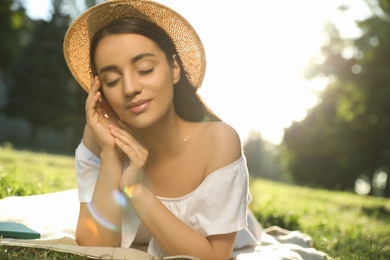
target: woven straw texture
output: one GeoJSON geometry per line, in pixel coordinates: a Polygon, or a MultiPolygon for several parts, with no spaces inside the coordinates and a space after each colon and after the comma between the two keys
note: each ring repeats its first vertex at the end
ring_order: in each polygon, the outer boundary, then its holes
{"type": "Polygon", "coordinates": [[[175,45],[183,64],[184,69],[191,83],[198,89],[201,85],[204,77],[206,64],[205,53],[201,40],[196,32],[187,20],[175,11],[161,4],[152,1],[142,0],[110,0],[97,5],[87,10],[78,17],[70,26],[65,36],[64,43],[64,54],[66,62],[72,74],[82,88],[88,92],[90,91],[91,73],[89,58],[90,40],[95,32],[115,20],[128,17],[132,17],[145,20],[156,24],[161,27],[169,34],[175,45]]]}

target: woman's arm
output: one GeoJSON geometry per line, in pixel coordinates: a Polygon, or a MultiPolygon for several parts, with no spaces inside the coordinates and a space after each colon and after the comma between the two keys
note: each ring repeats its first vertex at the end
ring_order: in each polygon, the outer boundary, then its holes
{"type": "MultiPolygon", "coordinates": [[[[101,164],[92,200],[90,203],[81,203],[79,217],[76,232],[76,240],[80,245],[87,246],[119,246],[121,238],[120,228],[121,226],[121,209],[115,198],[115,192],[118,192],[120,178],[122,169],[121,166],[122,165],[121,160],[117,152],[106,152],[102,150],[100,153],[101,164]]],[[[93,138],[92,134],[87,126],[83,138],[84,145],[92,151],[95,152],[90,142],[93,138]]]]}
{"type": "MultiPolygon", "coordinates": [[[[236,232],[205,237],[197,231],[193,229],[178,218],[167,208],[163,204],[153,193],[140,183],[130,182],[126,179],[127,174],[125,170],[121,182],[121,189],[130,187],[131,192],[127,193],[130,202],[139,217],[151,234],[159,243],[169,255],[185,255],[194,256],[202,260],[213,259],[229,259],[233,250],[236,232]]],[[[212,138],[216,143],[210,144],[210,150],[215,149],[219,151],[219,156],[213,156],[213,161],[207,166],[215,170],[237,160],[241,155],[241,145],[236,132],[229,127],[221,124],[216,132],[218,137],[212,138]]],[[[133,145],[127,141],[127,133],[117,128],[112,134],[118,139],[117,144],[128,157],[135,152],[130,149],[133,145]]],[[[213,150],[212,154],[217,154],[213,150]]],[[[219,195],[224,197],[224,194],[219,195]]]]}
{"type": "Polygon", "coordinates": [[[80,245],[87,246],[119,246],[121,239],[121,208],[114,194],[119,192],[119,186],[122,170],[122,155],[115,145],[114,139],[109,132],[108,125],[117,119],[113,118],[107,119],[103,114],[101,107],[101,95],[98,91],[100,84],[96,78],[93,82],[91,91],[87,99],[86,104],[87,124],[83,136],[83,141],[84,145],[100,158],[101,163],[97,180],[92,200],[90,203],[81,203],[79,217],[76,232],[76,240],[80,245]]]}
{"type": "Polygon", "coordinates": [[[184,255],[193,256],[203,260],[209,259],[214,260],[224,259],[225,260],[229,259],[233,250],[236,232],[226,234],[216,235],[205,237],[190,227],[179,219],[156,198],[156,196],[143,186],[139,185],[134,189],[133,196],[130,201],[137,214],[151,234],[160,244],[169,255],[184,255]]]}

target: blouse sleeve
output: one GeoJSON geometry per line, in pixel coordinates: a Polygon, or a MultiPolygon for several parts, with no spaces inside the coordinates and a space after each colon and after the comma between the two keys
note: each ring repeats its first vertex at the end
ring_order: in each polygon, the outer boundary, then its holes
{"type": "Polygon", "coordinates": [[[197,190],[188,206],[187,214],[186,218],[190,225],[204,236],[208,236],[218,234],[225,234],[241,230],[247,226],[247,207],[251,200],[248,184],[248,172],[245,157],[242,156],[239,160],[214,172],[207,176],[199,189],[197,190]]]}
{"type": "Polygon", "coordinates": [[[100,163],[100,159],[94,154],[81,142],[77,148],[75,153],[76,167],[76,175],[77,179],[78,187],[79,198],[80,202],[91,202],[93,195],[98,175],[99,171],[100,163]]]}
{"type": "MultiPolygon", "coordinates": [[[[76,173],[77,177],[79,198],[80,202],[91,202],[96,184],[99,172],[100,164],[100,159],[93,153],[81,142],[77,148],[75,153],[76,165],[76,173]]],[[[130,246],[134,240],[136,234],[140,223],[140,221],[132,207],[128,207],[123,211],[122,226],[122,234],[121,247],[130,247],[130,246]]]]}

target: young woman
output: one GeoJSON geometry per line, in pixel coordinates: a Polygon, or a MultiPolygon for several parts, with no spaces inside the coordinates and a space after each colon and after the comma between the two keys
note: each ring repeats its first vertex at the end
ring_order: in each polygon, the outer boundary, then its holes
{"type": "Polygon", "coordinates": [[[191,25],[180,15],[166,6],[151,1],[115,0],[102,3],[86,11],[72,23],[65,37],[64,52],[67,63],[72,73],[81,86],[89,93],[86,103],[86,125],[82,141],[76,151],[76,164],[80,203],[80,213],[76,233],[76,240],[80,245],[97,246],[147,247],[147,251],[156,257],[168,255],[189,255],[202,259],[227,259],[231,257],[233,249],[256,243],[249,229],[247,206],[251,199],[248,188],[248,174],[239,137],[233,128],[223,122],[207,108],[195,91],[201,86],[205,70],[205,57],[202,43],[191,25]]]}

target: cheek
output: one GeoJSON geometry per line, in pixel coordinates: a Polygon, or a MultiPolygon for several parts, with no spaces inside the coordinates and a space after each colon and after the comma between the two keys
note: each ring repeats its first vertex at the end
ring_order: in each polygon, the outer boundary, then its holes
{"type": "Polygon", "coordinates": [[[167,94],[169,93],[173,93],[174,84],[174,80],[172,77],[171,70],[167,68],[167,69],[163,71],[160,75],[157,82],[160,82],[159,87],[161,90],[167,92],[167,94]]]}
{"type": "Polygon", "coordinates": [[[122,99],[118,94],[116,91],[109,90],[105,90],[104,92],[104,96],[105,98],[117,114],[119,106],[122,106],[120,102],[122,99]]]}
{"type": "Polygon", "coordinates": [[[163,82],[166,84],[161,84],[160,88],[159,89],[159,94],[162,98],[163,96],[165,100],[169,101],[173,99],[174,93],[174,87],[171,80],[169,79],[165,79],[163,82]]]}

